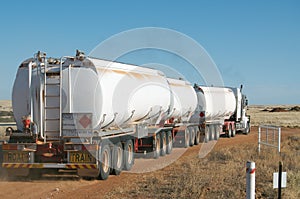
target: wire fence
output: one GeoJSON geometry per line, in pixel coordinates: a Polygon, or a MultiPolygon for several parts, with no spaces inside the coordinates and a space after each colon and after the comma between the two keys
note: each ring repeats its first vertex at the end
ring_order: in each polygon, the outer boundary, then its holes
{"type": "Polygon", "coordinates": [[[276,148],[280,154],[281,133],[281,127],[268,125],[260,125],[258,131],[258,149],[259,153],[261,150],[261,145],[264,145],[269,147],[276,148]]]}

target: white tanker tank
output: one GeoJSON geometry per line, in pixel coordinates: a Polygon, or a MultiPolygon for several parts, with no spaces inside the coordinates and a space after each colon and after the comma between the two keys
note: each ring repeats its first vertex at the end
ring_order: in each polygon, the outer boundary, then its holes
{"type": "MultiPolygon", "coordinates": [[[[92,113],[93,130],[94,129],[111,125],[116,126],[124,125],[126,123],[146,119],[157,119],[161,114],[166,113],[172,108],[171,99],[171,92],[167,80],[163,74],[159,71],[126,64],[119,63],[96,59],[88,58],[82,62],[80,61],[66,60],[63,67],[62,78],[62,113],[92,113]]],[[[26,115],[30,112],[29,107],[28,100],[24,100],[28,94],[28,84],[24,84],[28,78],[28,68],[20,68],[17,75],[13,92],[13,105],[15,117],[19,119],[22,115],[26,115]]],[[[37,93],[32,93],[32,96],[39,96],[38,91],[42,82],[36,81],[32,81],[32,90],[37,93]]],[[[59,104],[53,99],[47,98],[49,104],[59,104]]],[[[34,117],[36,124],[40,117],[37,112],[34,117]]],[[[45,92],[55,92],[55,87],[49,88],[45,92]]],[[[35,110],[39,107],[35,102],[33,105],[35,110]]],[[[17,119],[19,126],[22,126],[21,121],[17,119]]],[[[39,80],[38,76],[31,79],[39,80]]],[[[37,75],[37,73],[33,73],[33,76],[37,75]]],[[[56,70],[50,68],[49,70],[56,70]]]]}
{"type": "Polygon", "coordinates": [[[236,99],[234,94],[232,90],[228,88],[216,87],[196,86],[195,90],[196,90],[198,101],[198,103],[196,111],[192,118],[193,121],[199,121],[199,117],[205,117],[205,120],[208,121],[219,120],[223,121],[230,118],[235,112],[236,106],[236,99]]]}
{"type": "MultiPolygon", "coordinates": [[[[53,82],[53,79],[58,78],[61,83],[61,109],[62,113],[91,113],[92,129],[98,129],[108,127],[115,127],[124,126],[130,123],[144,120],[153,121],[157,123],[172,117],[187,121],[196,108],[197,102],[197,96],[192,86],[187,82],[183,80],[167,79],[162,72],[155,70],[132,65],[91,58],[87,58],[81,61],[75,59],[67,58],[62,66],[63,70],[61,76],[52,77],[51,73],[55,74],[59,69],[59,67],[47,67],[48,78],[53,82]]],[[[45,95],[43,90],[44,78],[39,77],[45,72],[40,73],[32,66],[31,88],[32,107],[29,103],[29,87],[28,78],[30,69],[24,65],[34,65],[34,59],[22,64],[18,71],[13,90],[13,106],[18,128],[21,129],[22,125],[21,117],[33,111],[33,121],[38,124],[42,125],[43,121],[48,118],[56,118],[60,117],[58,111],[52,110],[46,110],[46,114],[41,111],[43,106],[39,102],[54,106],[59,106],[59,99],[50,95],[59,95],[59,86],[51,85],[47,85],[45,95]]],[[[51,129],[58,129],[59,123],[49,122],[49,126],[58,126],[51,129]]]]}
{"type": "MultiPolygon", "coordinates": [[[[147,119],[157,119],[160,115],[169,111],[171,104],[171,92],[167,81],[164,75],[159,71],[126,64],[119,63],[96,59],[88,58],[84,61],[89,62],[90,67],[72,67],[70,76],[71,78],[71,97],[66,97],[71,100],[71,105],[67,103],[62,112],[89,112],[93,113],[93,119],[94,129],[100,127],[104,127],[110,124],[117,126],[124,125],[125,123],[147,119]],[[69,106],[72,110],[67,110],[69,106]]],[[[69,93],[67,87],[63,87],[64,93],[69,93]]],[[[64,70],[65,76],[68,77],[69,70],[64,70]]],[[[67,82],[69,78],[64,78],[67,82]]]]}
{"type": "Polygon", "coordinates": [[[173,105],[173,110],[170,116],[170,117],[177,118],[181,118],[181,121],[185,122],[188,121],[196,108],[197,104],[197,96],[195,91],[191,84],[189,82],[182,80],[172,79],[168,78],[169,85],[172,92],[174,107],[173,105]]]}

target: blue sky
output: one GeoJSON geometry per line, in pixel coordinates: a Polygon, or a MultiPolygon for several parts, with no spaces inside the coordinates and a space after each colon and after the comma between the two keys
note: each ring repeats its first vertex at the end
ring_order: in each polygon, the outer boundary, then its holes
{"type": "MultiPolygon", "coordinates": [[[[17,1],[11,0],[1,4],[0,11],[0,22],[1,26],[0,37],[1,80],[0,99],[10,99],[13,83],[18,65],[24,60],[30,57],[39,50],[45,51],[49,56],[58,57],[65,55],[74,55],[76,49],[80,49],[88,53],[101,42],[113,35],[129,29],[145,27],[159,27],[172,29],[187,35],[197,41],[205,48],[219,68],[225,84],[229,86],[237,86],[243,84],[251,104],[300,104],[300,1],[278,1],[274,0],[256,1],[160,1],[58,1],[17,1]]],[[[134,59],[124,59],[133,63],[134,59]]],[[[152,56],[154,62],[159,61],[152,56]]]]}

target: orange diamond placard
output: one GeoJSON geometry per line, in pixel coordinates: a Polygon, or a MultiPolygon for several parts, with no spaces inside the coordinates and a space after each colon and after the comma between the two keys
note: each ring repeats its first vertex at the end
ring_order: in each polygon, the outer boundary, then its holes
{"type": "Polygon", "coordinates": [[[85,115],[79,120],[79,123],[85,128],[87,128],[91,123],[91,119],[85,115]]]}

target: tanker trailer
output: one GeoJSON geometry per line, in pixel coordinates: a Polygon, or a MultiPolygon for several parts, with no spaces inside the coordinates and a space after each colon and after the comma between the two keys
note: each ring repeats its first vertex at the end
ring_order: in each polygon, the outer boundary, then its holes
{"type": "Polygon", "coordinates": [[[191,122],[195,122],[199,121],[201,127],[201,131],[205,136],[205,141],[214,140],[218,140],[221,134],[225,134],[229,137],[234,137],[236,133],[237,127],[241,123],[236,119],[236,115],[240,118],[238,113],[240,112],[239,106],[239,102],[233,88],[219,87],[211,87],[201,86],[195,85],[194,87],[197,94],[198,104],[195,113],[191,118],[191,122]]]}
{"type": "Polygon", "coordinates": [[[201,131],[205,136],[205,140],[206,142],[210,140],[218,139],[223,126],[226,119],[229,119],[233,114],[235,110],[236,104],[235,98],[233,93],[231,89],[218,87],[213,87],[199,86],[195,85],[195,90],[197,94],[198,99],[198,103],[196,111],[191,120],[192,121],[196,120],[200,122],[201,126],[201,131]]]}
{"type": "Polygon", "coordinates": [[[174,104],[173,109],[166,123],[166,126],[170,125],[173,126],[173,131],[175,136],[174,141],[175,146],[188,148],[190,146],[196,145],[200,143],[200,139],[199,122],[190,122],[191,115],[193,115],[197,105],[197,96],[195,91],[192,85],[188,82],[184,80],[178,79],[172,79],[168,78],[169,85],[172,92],[173,100],[172,100],[174,104]]]}
{"type": "Polygon", "coordinates": [[[110,173],[119,174],[122,169],[128,170],[132,167],[134,160],[133,152],[139,152],[137,140],[143,138],[152,142],[152,150],[158,148],[157,153],[160,153],[161,144],[160,137],[166,136],[167,131],[171,131],[171,127],[165,128],[161,126],[172,108],[171,100],[172,96],[168,82],[163,74],[159,71],[126,64],[85,57],[82,53],[78,52],[76,57],[64,57],[60,59],[47,58],[45,54],[39,52],[33,59],[29,59],[22,63],[18,70],[12,93],[14,115],[18,129],[16,130],[9,129],[7,133],[10,137],[9,143],[3,145],[4,166],[11,175],[28,175],[30,170],[43,168],[62,169],[74,169],[81,176],[98,177],[105,180],[110,173]],[[24,125],[29,119],[29,125],[24,125]],[[153,142],[153,139],[160,142],[153,142]]]}
{"type": "MultiPolygon", "coordinates": [[[[9,175],[27,176],[32,172],[41,174],[49,168],[58,172],[72,170],[80,176],[87,177],[96,177],[100,179],[107,179],[110,173],[117,175],[123,170],[130,170],[134,162],[134,152],[152,155],[156,158],[172,152],[174,136],[185,130],[185,137],[189,135],[190,130],[196,134],[199,123],[189,123],[189,119],[194,112],[197,103],[194,89],[187,81],[167,79],[162,72],[147,68],[121,63],[87,57],[82,53],[78,51],[75,57],[63,57],[59,59],[46,57],[45,53],[38,52],[34,57],[23,62],[20,66],[17,73],[12,94],[14,116],[17,124],[17,129],[8,128],[6,133],[10,136],[9,142],[2,145],[3,155],[3,166],[7,171],[9,175]]],[[[187,140],[192,140],[189,136],[187,140]]]]}

